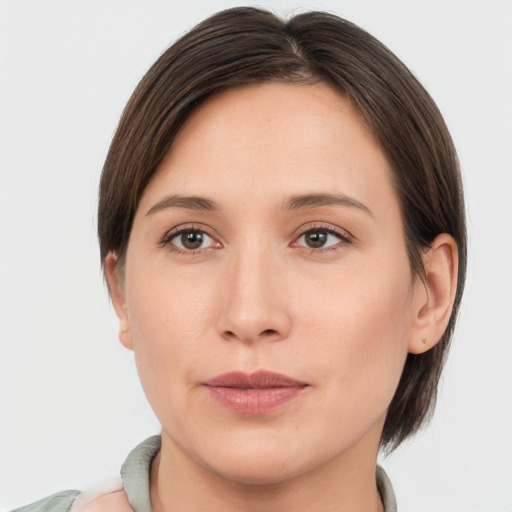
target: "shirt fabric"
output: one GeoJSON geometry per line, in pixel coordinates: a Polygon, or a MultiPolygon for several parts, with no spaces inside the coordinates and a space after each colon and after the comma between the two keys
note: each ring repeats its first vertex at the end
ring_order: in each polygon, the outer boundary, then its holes
{"type": "MultiPolygon", "coordinates": [[[[152,512],[149,490],[149,480],[152,461],[159,451],[161,444],[161,436],[153,436],[137,446],[129,455],[121,469],[121,479],[118,484],[108,490],[92,492],[82,492],[74,490],[60,492],[30,505],[16,509],[11,512],[93,512],[107,510],[111,512],[152,512]]],[[[397,512],[397,507],[392,485],[386,473],[381,467],[377,465],[376,474],[377,486],[384,505],[385,512],[397,512]]]]}

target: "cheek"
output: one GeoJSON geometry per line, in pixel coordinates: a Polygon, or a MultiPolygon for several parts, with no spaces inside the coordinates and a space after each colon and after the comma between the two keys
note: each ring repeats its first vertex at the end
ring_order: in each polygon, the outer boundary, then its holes
{"type": "Polygon", "coordinates": [[[151,404],[156,411],[165,408],[165,403],[168,399],[179,401],[186,398],[186,391],[194,382],[194,376],[201,373],[201,366],[207,363],[201,355],[205,347],[198,341],[207,339],[207,332],[212,324],[211,315],[211,293],[206,287],[199,291],[196,286],[190,286],[190,280],[184,279],[178,280],[156,266],[151,272],[132,272],[132,280],[127,282],[127,299],[130,328],[133,337],[136,362],[141,382],[151,404]]]}
{"type": "Polygon", "coordinates": [[[384,412],[396,390],[406,358],[411,325],[412,289],[407,260],[403,271],[389,268],[382,272],[383,265],[374,265],[381,270],[376,273],[362,268],[360,272],[354,270],[337,272],[338,278],[322,281],[315,289],[322,291],[302,295],[309,298],[303,304],[300,315],[303,319],[302,325],[305,332],[301,339],[317,339],[316,351],[301,355],[311,361],[311,370],[317,372],[320,383],[328,376],[337,384],[331,388],[333,393],[342,393],[344,402],[353,402],[369,409],[377,405],[376,411],[384,412]]]}
{"type": "Polygon", "coordinates": [[[179,352],[186,353],[196,345],[197,337],[205,328],[207,324],[206,319],[211,312],[211,305],[214,299],[212,286],[207,282],[198,280],[193,268],[172,268],[163,254],[157,258],[148,256],[142,250],[140,256],[135,249],[131,255],[132,266],[127,268],[126,292],[129,318],[135,344],[144,345],[151,343],[151,347],[158,351],[170,350],[174,347],[179,352]]]}

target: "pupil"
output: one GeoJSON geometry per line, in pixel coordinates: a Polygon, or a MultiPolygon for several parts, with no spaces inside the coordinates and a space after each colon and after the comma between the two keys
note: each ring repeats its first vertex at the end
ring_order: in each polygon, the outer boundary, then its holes
{"type": "Polygon", "coordinates": [[[326,243],[327,237],[327,233],[320,231],[315,231],[307,234],[306,239],[307,243],[310,247],[317,248],[321,247],[326,243]]]}
{"type": "Polygon", "coordinates": [[[202,233],[197,231],[187,232],[181,235],[181,241],[184,247],[188,249],[197,249],[202,245],[203,241],[203,237],[202,233]]]}

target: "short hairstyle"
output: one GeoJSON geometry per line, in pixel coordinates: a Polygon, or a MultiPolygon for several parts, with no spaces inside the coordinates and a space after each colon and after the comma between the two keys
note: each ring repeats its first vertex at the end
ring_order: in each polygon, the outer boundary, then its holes
{"type": "Polygon", "coordinates": [[[448,327],[437,346],[422,354],[408,354],[397,390],[389,406],[380,445],[390,451],[418,429],[430,416],[434,408],[441,371],[447,354],[464,285],[467,255],[464,205],[459,165],[454,145],[440,113],[430,96],[404,64],[385,46],[361,28],[332,14],[317,12],[302,13],[285,20],[266,10],[244,7],[222,11],[203,21],[166,50],[142,79],[126,106],[111,144],[102,173],[99,195],[98,230],[102,264],[110,251],[123,263],[134,218],[142,194],[185,121],[206,99],[222,91],[242,85],[270,82],[312,84],[321,81],[331,84],[348,98],[377,138],[391,166],[391,178],[401,206],[407,250],[412,274],[424,276],[422,253],[439,233],[451,234],[457,243],[459,260],[457,291],[448,327]]]}

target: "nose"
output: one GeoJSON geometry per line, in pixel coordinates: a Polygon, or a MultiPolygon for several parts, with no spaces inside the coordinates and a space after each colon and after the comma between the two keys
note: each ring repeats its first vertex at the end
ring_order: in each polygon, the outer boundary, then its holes
{"type": "Polygon", "coordinates": [[[216,327],[219,334],[227,340],[251,343],[259,340],[278,341],[286,338],[289,334],[291,326],[291,321],[286,287],[284,283],[283,264],[268,251],[246,251],[243,256],[238,257],[235,262],[230,264],[222,288],[216,327]]]}

